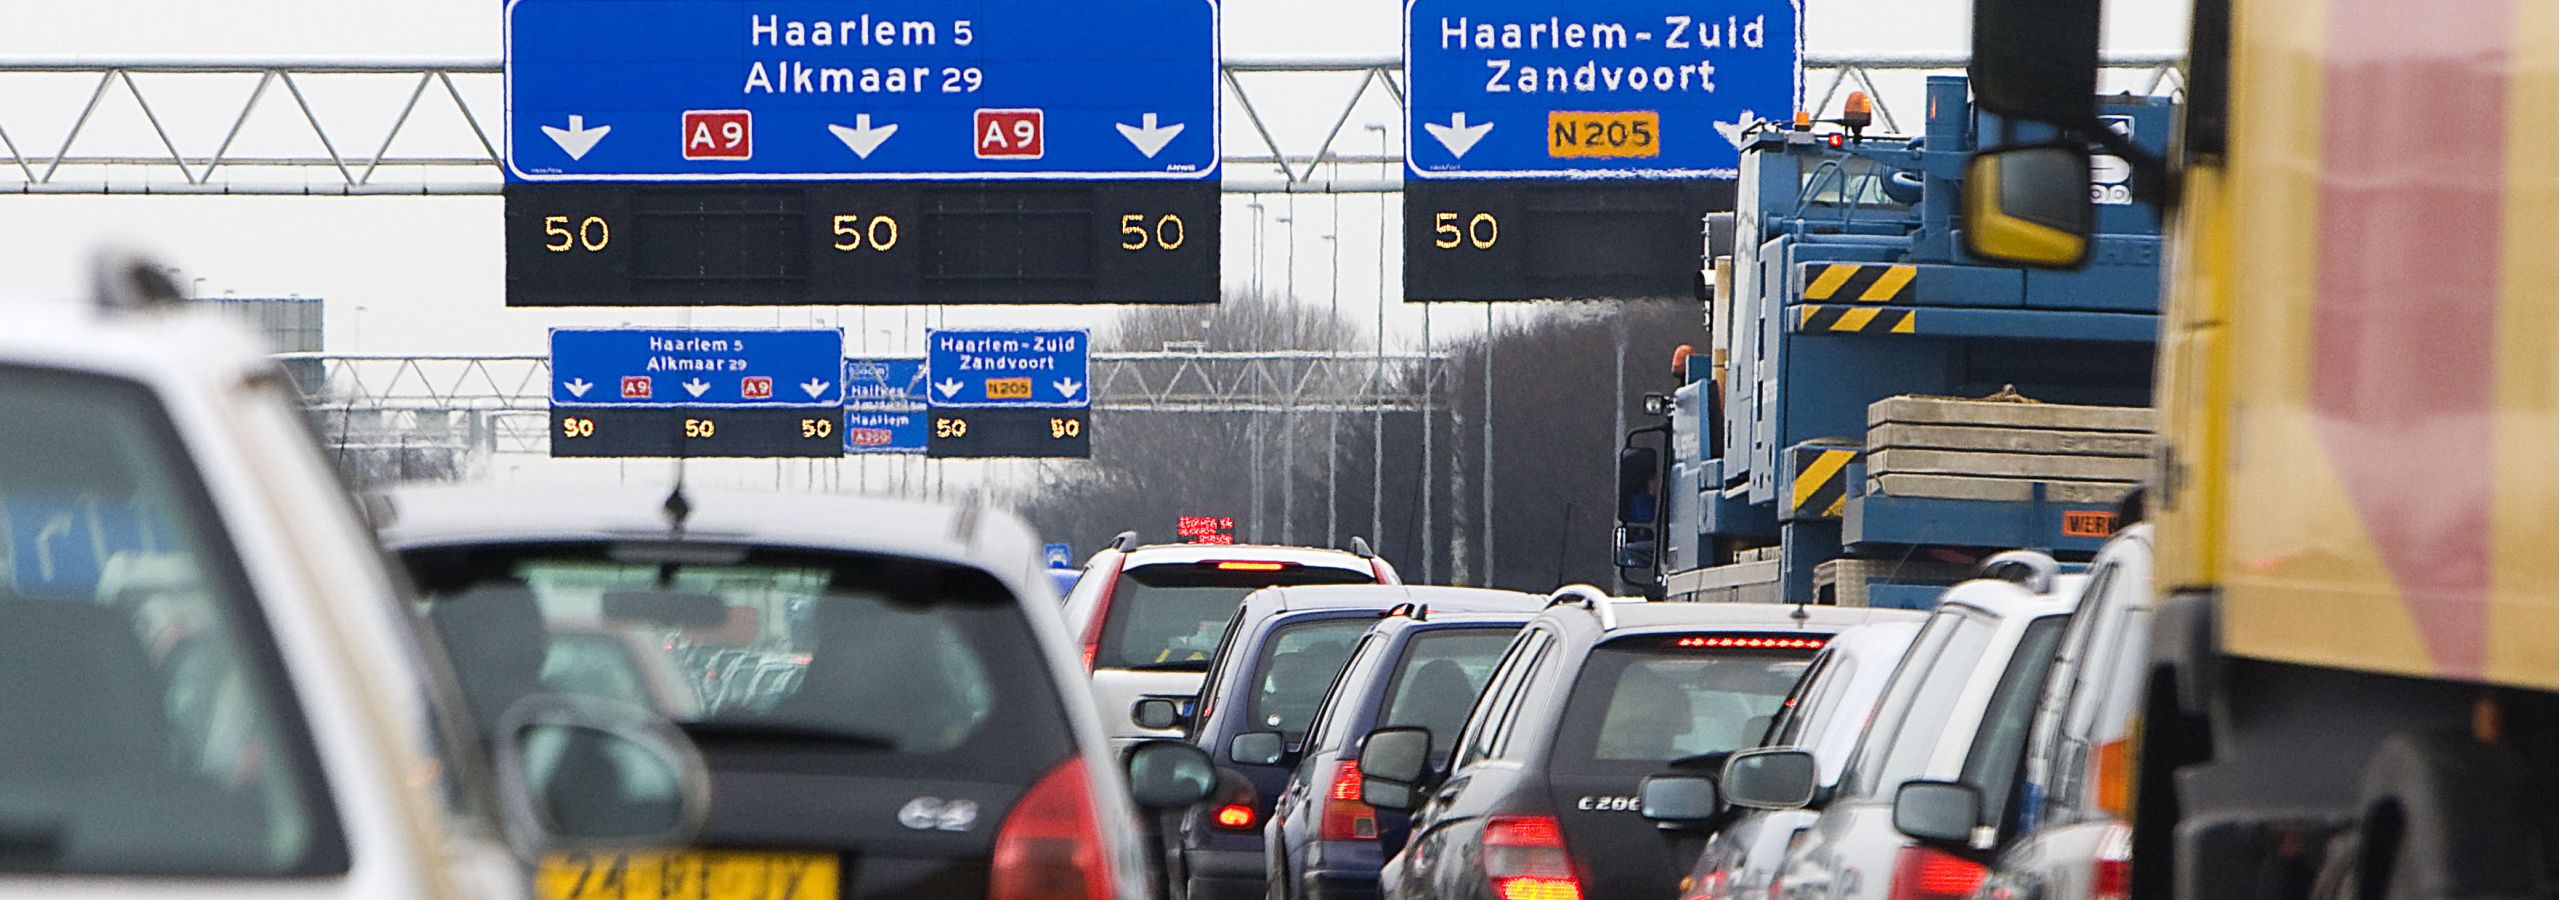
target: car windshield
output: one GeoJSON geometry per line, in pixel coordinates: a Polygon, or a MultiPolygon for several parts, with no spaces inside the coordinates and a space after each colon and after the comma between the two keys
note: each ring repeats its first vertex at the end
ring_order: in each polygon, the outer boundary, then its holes
{"type": "Polygon", "coordinates": [[[1702,649],[1676,646],[1676,637],[1625,639],[1600,647],[1587,661],[1571,695],[1554,757],[1555,764],[1578,767],[1625,768],[1657,767],[1672,760],[1748,747],[1758,740],[1811,658],[1813,650],[1793,651],[1702,649]]]}
{"type": "Polygon", "coordinates": [[[1251,728],[1281,731],[1292,743],[1303,736],[1317,711],[1325,693],[1349,659],[1356,643],[1376,620],[1364,614],[1356,618],[1338,618],[1283,626],[1273,634],[1261,665],[1262,675],[1250,700],[1251,728]]]}
{"type": "Polygon", "coordinates": [[[454,659],[469,707],[484,727],[532,692],[580,693],[653,704],[702,742],[825,754],[966,759],[972,766],[1030,767],[1068,754],[1068,728],[1027,622],[1010,593],[993,578],[973,570],[886,557],[728,547],[542,544],[416,549],[406,559],[426,590],[426,614],[454,659]],[[656,697],[658,683],[684,686],[690,696],[656,697]]]}
{"type": "Polygon", "coordinates": [[[1397,666],[1380,726],[1420,726],[1436,737],[1435,755],[1446,758],[1449,738],[1455,735],[1502,655],[1518,633],[1518,627],[1432,629],[1413,637],[1397,666]]]}
{"type": "Polygon", "coordinates": [[[1206,670],[1240,602],[1255,590],[1272,586],[1373,583],[1375,577],[1366,572],[1322,566],[1289,565],[1274,569],[1229,569],[1213,563],[1166,563],[1132,566],[1122,573],[1108,603],[1103,633],[1093,661],[1093,668],[1206,670]]]}
{"type": "Polygon", "coordinates": [[[209,501],[158,404],[139,386],[101,378],[0,368],[0,526],[6,563],[0,566],[0,653],[12,673],[0,682],[0,872],[206,876],[271,876],[344,871],[347,858],[310,747],[255,602],[209,501]]]}

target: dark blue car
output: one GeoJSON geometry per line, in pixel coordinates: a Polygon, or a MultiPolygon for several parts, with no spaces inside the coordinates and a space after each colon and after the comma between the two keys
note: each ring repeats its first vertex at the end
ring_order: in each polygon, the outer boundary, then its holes
{"type": "Polygon", "coordinates": [[[1518,630],[1535,616],[1532,612],[1458,613],[1433,610],[1383,619],[1370,630],[1322,704],[1300,753],[1297,767],[1279,798],[1263,838],[1273,900],[1375,900],[1379,895],[1378,870],[1404,844],[1409,820],[1405,812],[1377,809],[1362,802],[1356,761],[1362,738],[1373,729],[1392,725],[1422,727],[1439,734],[1454,734],[1518,630]]]}
{"type": "MultiPolygon", "coordinates": [[[[1545,605],[1545,597],[1506,591],[1389,585],[1273,587],[1256,592],[1240,605],[1219,647],[1189,722],[1191,739],[1221,764],[1220,781],[1209,800],[1167,824],[1166,885],[1174,900],[1266,900],[1267,888],[1263,827],[1298,762],[1302,743],[1328,690],[1362,641],[1388,611],[1428,609],[1432,615],[1504,611],[1527,618],[1545,605]]],[[[1451,691],[1452,715],[1462,717],[1474,694],[1451,691]]]]}

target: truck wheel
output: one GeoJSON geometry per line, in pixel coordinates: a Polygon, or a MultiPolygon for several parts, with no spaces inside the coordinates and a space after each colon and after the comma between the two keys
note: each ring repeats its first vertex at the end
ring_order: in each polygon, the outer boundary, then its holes
{"type": "Polygon", "coordinates": [[[2546,841],[2548,810],[2537,808],[2545,799],[2527,786],[2535,783],[2520,756],[2507,748],[2481,743],[2460,732],[2401,732],[2381,741],[2367,770],[2357,825],[2331,843],[2311,896],[2324,900],[2418,900],[2424,898],[2552,897],[2550,848],[2546,841]]]}

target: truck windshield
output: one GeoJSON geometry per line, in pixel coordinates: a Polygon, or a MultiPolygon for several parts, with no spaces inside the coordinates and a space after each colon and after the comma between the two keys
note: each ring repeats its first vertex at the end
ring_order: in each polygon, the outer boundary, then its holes
{"type": "Polygon", "coordinates": [[[11,671],[0,683],[0,872],[225,877],[343,873],[347,857],[311,748],[256,602],[201,481],[154,397],[140,386],[104,378],[0,367],[0,525],[7,563],[0,567],[0,655],[11,671]]]}

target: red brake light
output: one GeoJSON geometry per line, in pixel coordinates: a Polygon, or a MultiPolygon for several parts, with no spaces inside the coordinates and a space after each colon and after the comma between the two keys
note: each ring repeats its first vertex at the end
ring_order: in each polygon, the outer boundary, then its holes
{"type": "Polygon", "coordinates": [[[1114,895],[1114,886],[1081,759],[1071,757],[1042,777],[1017,802],[998,831],[993,849],[988,896],[992,900],[1107,900],[1114,895]]]}
{"type": "Polygon", "coordinates": [[[1888,900],[1959,900],[1972,894],[1988,874],[1984,865],[1939,850],[1921,847],[1904,847],[1897,854],[1888,900]]]}
{"type": "Polygon", "coordinates": [[[1374,808],[1361,801],[1361,777],[1355,760],[1342,760],[1337,765],[1333,781],[1319,805],[1318,839],[1328,841],[1374,841],[1380,837],[1374,808]]]}
{"type": "Polygon", "coordinates": [[[1214,566],[1221,570],[1236,571],[1279,571],[1286,567],[1284,563],[1230,560],[1217,562],[1214,566]]]}
{"type": "Polygon", "coordinates": [[[1214,814],[1214,821],[1220,827],[1235,830],[1248,830],[1257,824],[1257,816],[1252,806],[1245,804],[1228,804],[1217,809],[1214,814]]]}
{"type": "Polygon", "coordinates": [[[2096,859],[2092,861],[2091,882],[2091,895],[2094,900],[2125,900],[2129,896],[2131,847],[2129,829],[2120,823],[2110,826],[2100,843],[2096,859]]]}
{"type": "Polygon", "coordinates": [[[1495,816],[1488,820],[1484,833],[1484,862],[1496,900],[1581,900],[1580,884],[1564,848],[1559,821],[1550,816],[1495,816]]]}
{"type": "Polygon", "coordinates": [[[1767,649],[1818,650],[1827,644],[1827,638],[1817,637],[1716,636],[1685,636],[1672,640],[1672,646],[1685,649],[1767,649]]]}
{"type": "Polygon", "coordinates": [[[1099,598],[1079,637],[1084,665],[1088,672],[1093,669],[1104,624],[1119,583],[1119,577],[1126,563],[1126,554],[1118,554],[1113,557],[1107,569],[1097,573],[1100,578],[1099,598]]]}

